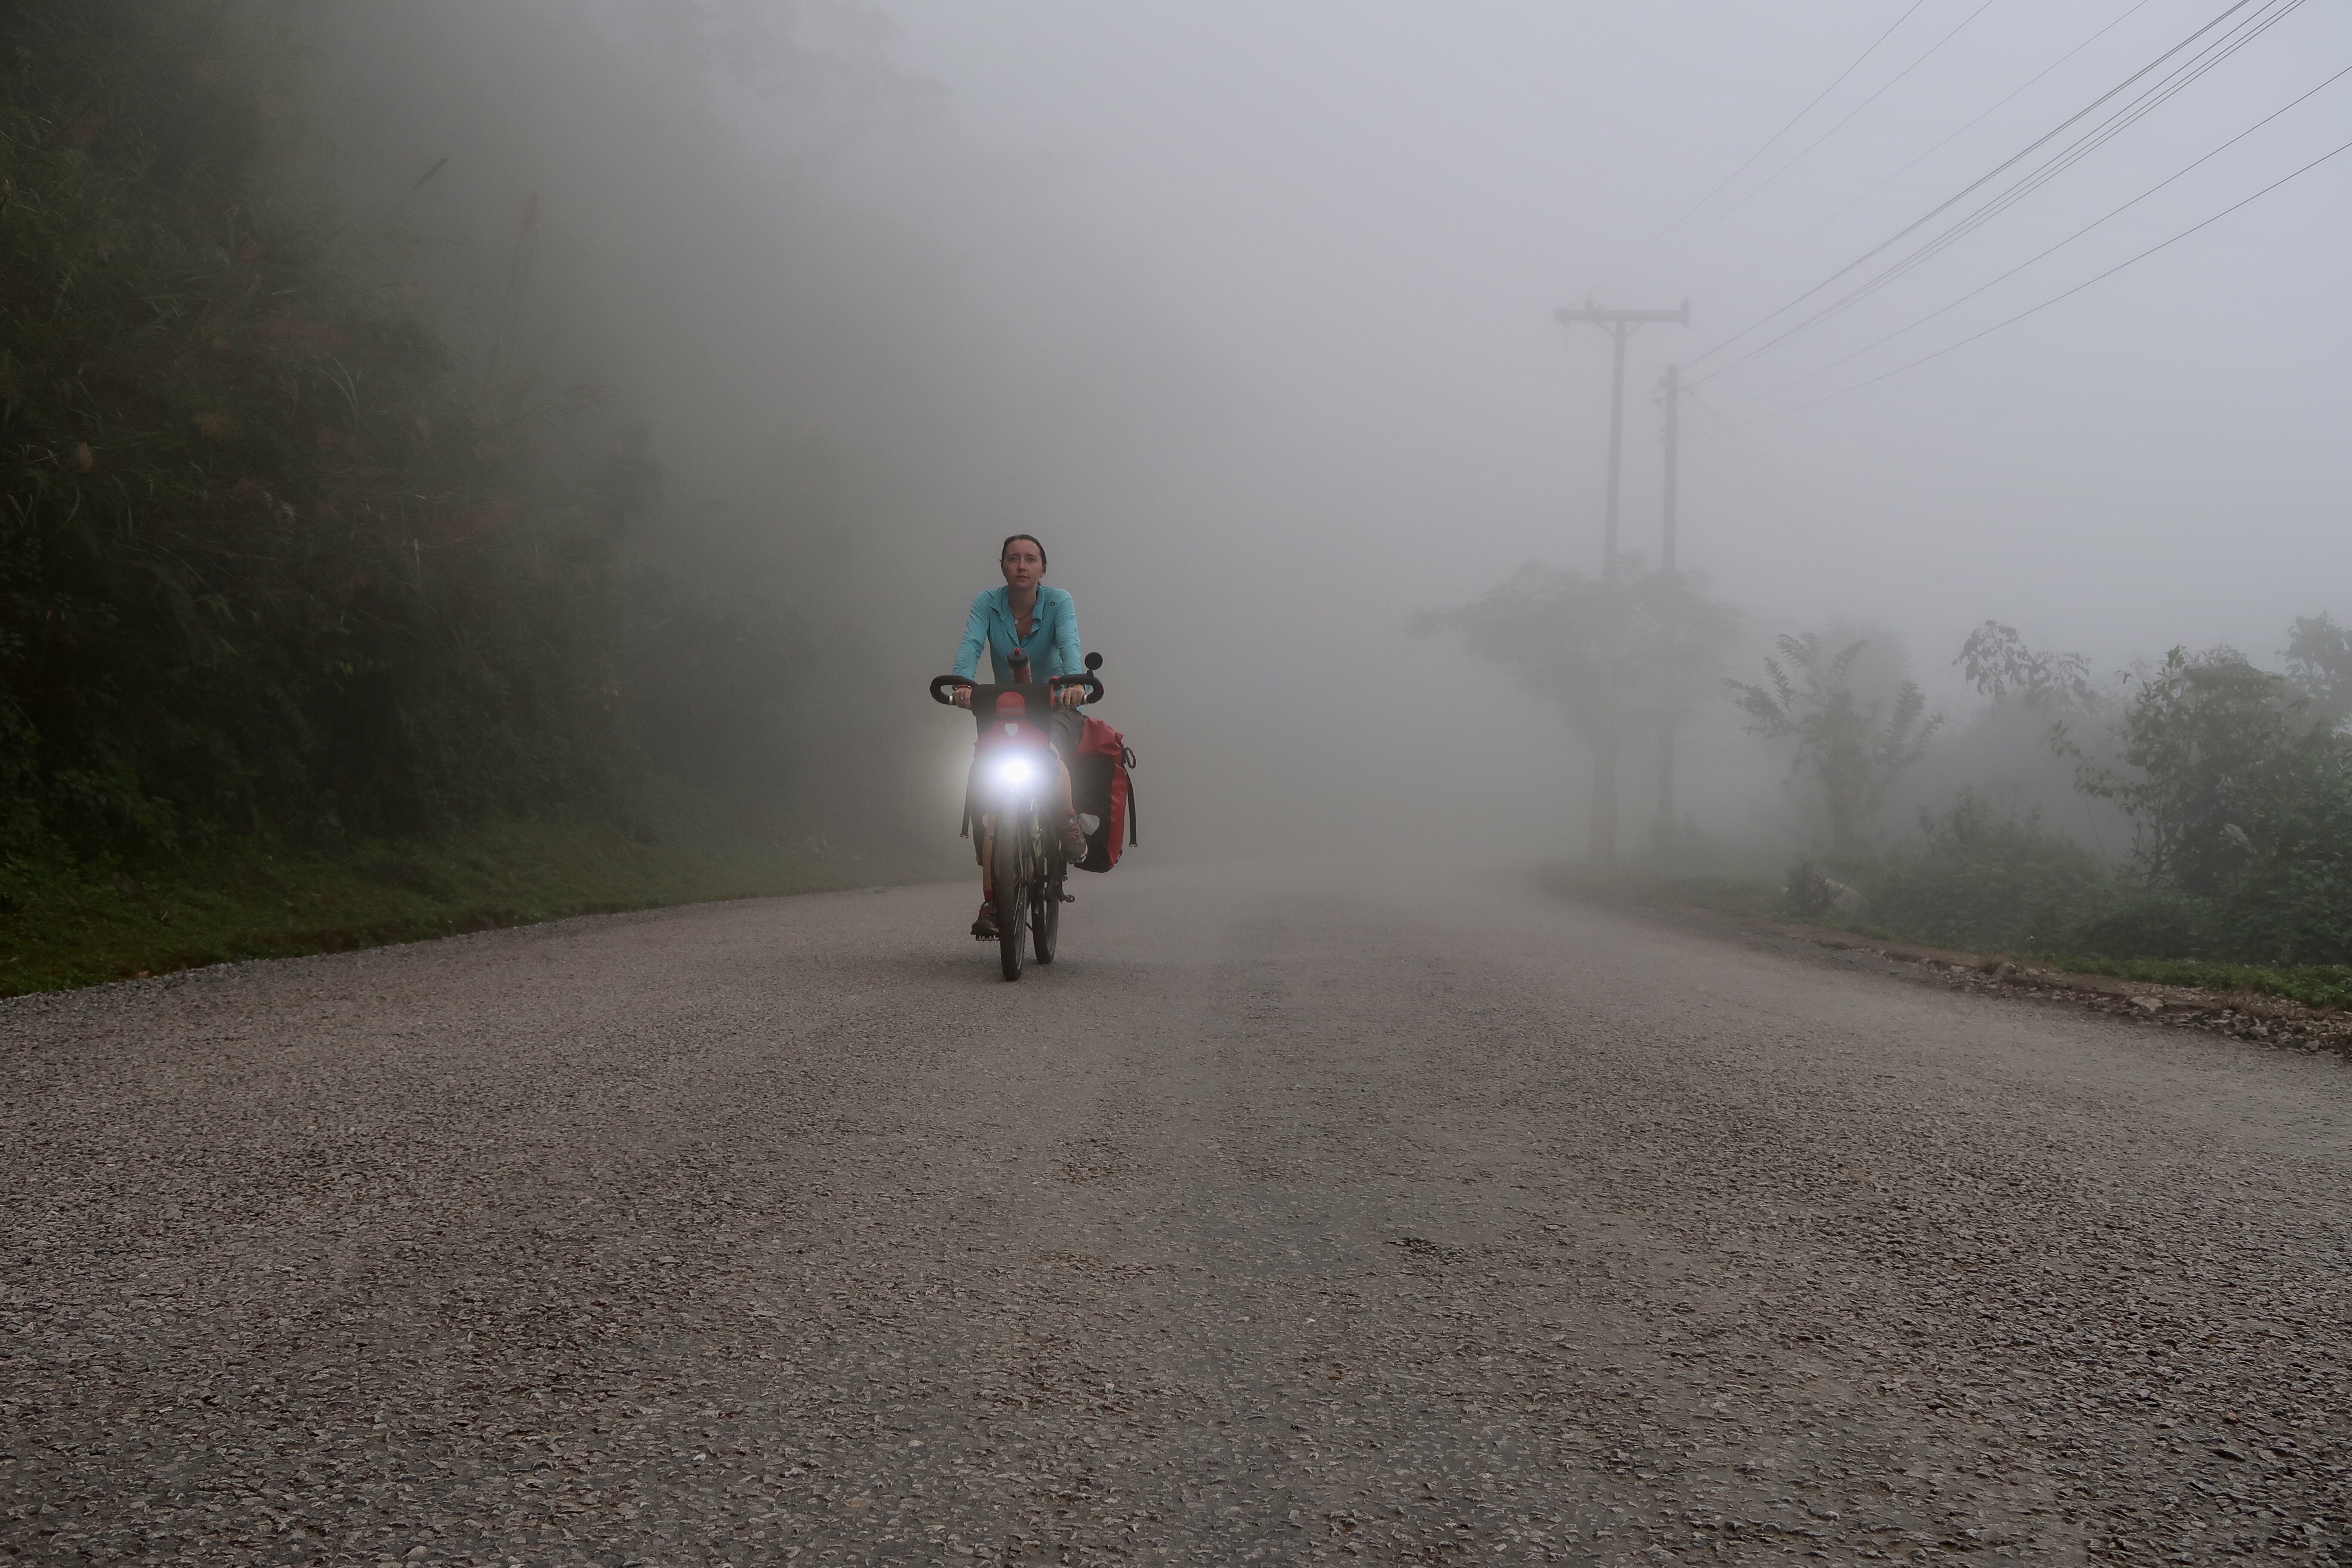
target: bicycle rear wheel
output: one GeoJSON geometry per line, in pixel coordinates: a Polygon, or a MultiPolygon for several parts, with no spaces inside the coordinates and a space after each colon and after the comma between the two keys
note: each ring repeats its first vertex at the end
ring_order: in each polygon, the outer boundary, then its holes
{"type": "Polygon", "coordinates": [[[995,829],[992,873],[997,903],[1001,971],[1004,981],[1018,981],[1022,976],[1029,929],[1031,858],[1027,851],[1034,834],[1034,814],[1024,811],[1000,813],[995,829]]]}

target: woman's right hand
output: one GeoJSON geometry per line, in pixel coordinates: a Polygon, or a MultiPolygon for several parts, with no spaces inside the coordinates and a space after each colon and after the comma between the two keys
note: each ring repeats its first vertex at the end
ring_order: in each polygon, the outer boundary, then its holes
{"type": "Polygon", "coordinates": [[[969,709],[971,702],[972,687],[966,685],[959,685],[951,689],[950,700],[954,706],[969,709]]]}

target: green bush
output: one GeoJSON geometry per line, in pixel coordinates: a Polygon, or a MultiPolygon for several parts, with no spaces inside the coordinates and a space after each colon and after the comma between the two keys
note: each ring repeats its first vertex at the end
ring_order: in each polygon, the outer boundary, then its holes
{"type": "Polygon", "coordinates": [[[2120,954],[2155,960],[2217,959],[2231,947],[2226,912],[2217,902],[2164,888],[2136,885],[2123,890],[2114,902],[2067,925],[2054,941],[2042,945],[2039,950],[2120,954]]]}
{"type": "Polygon", "coordinates": [[[1966,790],[1940,820],[1922,812],[1919,840],[1890,852],[1874,865],[1855,869],[1854,879],[1871,900],[1871,919],[1913,939],[1949,946],[2014,951],[2042,951],[2063,943],[2068,932],[2112,900],[2112,876],[2101,859],[2069,838],[2042,829],[2036,816],[2003,815],[1971,792],[1966,790]]]}
{"type": "Polygon", "coordinates": [[[2328,823],[2311,824],[2300,838],[2273,834],[2272,842],[2293,847],[2248,858],[2215,894],[2195,894],[2142,874],[2118,874],[2084,847],[2042,827],[2035,816],[2003,815],[1967,790],[1941,819],[1922,815],[1920,837],[1873,859],[1849,859],[1836,870],[1870,898],[1869,919],[1910,940],[1983,951],[2115,955],[2117,959],[2292,966],[2341,963],[2352,949],[2344,874],[2329,849],[2328,823]]]}
{"type": "MultiPolygon", "coordinates": [[[[2333,964],[2352,960],[2352,744],[2312,696],[2312,684],[2263,671],[2225,647],[2192,657],[2176,648],[2126,710],[2119,731],[2126,771],[2084,767],[2081,786],[2124,807],[2137,823],[2136,861],[2153,892],[2135,910],[2117,910],[2114,931],[2085,931],[2090,950],[2293,964],[2333,964]]],[[[2298,623],[2306,643],[2311,623],[2298,623]]]]}

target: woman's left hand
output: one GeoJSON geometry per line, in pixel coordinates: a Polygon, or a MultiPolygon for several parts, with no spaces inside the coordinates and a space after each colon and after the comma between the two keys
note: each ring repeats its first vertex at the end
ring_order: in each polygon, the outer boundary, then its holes
{"type": "Polygon", "coordinates": [[[1055,694],[1055,704],[1059,707],[1076,708],[1085,700],[1085,689],[1080,686],[1070,686],[1058,689],[1055,694]]]}

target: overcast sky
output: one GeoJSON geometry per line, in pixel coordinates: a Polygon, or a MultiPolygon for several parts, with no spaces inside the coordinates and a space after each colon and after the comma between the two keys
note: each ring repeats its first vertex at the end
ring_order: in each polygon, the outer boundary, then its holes
{"type": "MultiPolygon", "coordinates": [[[[902,63],[941,84],[956,131],[1051,195],[1171,342],[1192,396],[1211,388],[1237,450],[1234,484],[1276,489],[1301,521],[1275,554],[1344,542],[1367,637],[1389,637],[1411,607],[1468,598],[1529,557],[1597,564],[1609,346],[1600,331],[1554,324],[1558,305],[1691,306],[1692,326],[1643,329],[1629,374],[1626,544],[1656,544],[1659,368],[1682,360],[1701,376],[1685,467],[1684,557],[1779,629],[1858,613],[1902,626],[1923,676],[1937,676],[1969,627],[1990,615],[2105,661],[2227,639],[2267,658],[2294,615],[2352,611],[2351,444],[2343,437],[2352,153],[2027,321],[1821,406],[1760,418],[1938,349],[2086,279],[2352,139],[2349,77],[2064,248],[1884,347],[1873,342],[1987,283],[2352,65],[2352,16],[2340,5],[2252,0],[2231,20],[2280,19],[2118,137],[1913,272],[1750,362],[1737,361],[1876,271],[1873,266],[1719,348],[2052,130],[2215,16],[2224,0],[1817,0],[1808,5],[1035,0],[893,0],[902,63]],[[1851,65],[1852,73],[1713,200],[1702,200],[1851,65]]],[[[2021,174],[2107,112],[2101,110],[2011,172],[2021,174]]],[[[1116,513],[1126,500],[1097,482],[1084,504],[1116,513]]]]}

